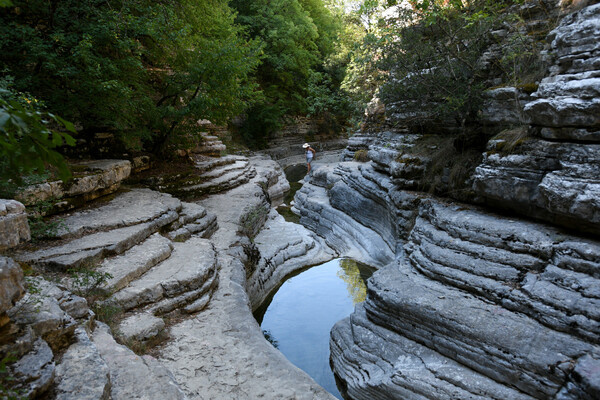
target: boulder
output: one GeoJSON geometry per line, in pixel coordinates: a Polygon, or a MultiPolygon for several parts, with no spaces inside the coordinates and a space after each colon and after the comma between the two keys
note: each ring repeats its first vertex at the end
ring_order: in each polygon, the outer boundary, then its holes
{"type": "Polygon", "coordinates": [[[18,264],[9,258],[0,256],[0,326],[5,325],[8,321],[6,314],[6,312],[10,309],[22,298],[25,293],[24,283],[24,276],[22,270],[18,264]]]}
{"type": "Polygon", "coordinates": [[[139,356],[125,346],[119,344],[114,340],[108,327],[102,323],[98,323],[91,340],[98,350],[102,358],[108,367],[110,376],[110,395],[112,399],[130,399],[134,398],[143,399],[163,399],[182,400],[187,398],[173,377],[170,371],[149,355],[139,356]]]}
{"type": "Polygon", "coordinates": [[[126,341],[134,340],[142,342],[157,337],[162,332],[165,327],[165,323],[163,319],[146,313],[139,313],[141,314],[136,314],[121,321],[118,328],[119,334],[126,341]]]}
{"type": "Polygon", "coordinates": [[[19,360],[9,367],[9,369],[16,381],[16,383],[13,388],[24,393],[27,398],[34,398],[40,396],[48,391],[53,382],[55,375],[55,365],[53,352],[49,345],[42,339],[38,339],[29,353],[28,353],[19,360]]]}
{"type": "Polygon", "coordinates": [[[85,400],[106,400],[110,399],[111,382],[109,376],[109,370],[107,365],[100,355],[99,351],[91,340],[83,327],[78,327],[75,332],[76,342],[70,346],[62,357],[61,361],[56,368],[56,400],[68,400],[72,399],[85,400]]]}
{"type": "Polygon", "coordinates": [[[14,200],[10,200],[0,199],[0,251],[15,247],[16,246],[23,242],[29,241],[31,237],[25,208],[22,203],[14,200]]]}

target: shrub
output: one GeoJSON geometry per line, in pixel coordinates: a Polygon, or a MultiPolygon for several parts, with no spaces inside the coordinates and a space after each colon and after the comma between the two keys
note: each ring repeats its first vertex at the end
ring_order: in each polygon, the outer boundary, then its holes
{"type": "Polygon", "coordinates": [[[367,162],[369,161],[368,154],[368,150],[364,149],[360,149],[355,152],[353,158],[354,161],[363,162],[367,162]]]}

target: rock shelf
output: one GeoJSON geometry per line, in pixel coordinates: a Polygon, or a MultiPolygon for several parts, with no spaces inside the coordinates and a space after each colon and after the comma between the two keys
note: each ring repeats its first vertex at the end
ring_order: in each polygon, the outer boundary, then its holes
{"type": "MultiPolygon", "coordinates": [[[[303,227],[286,222],[269,207],[280,202],[289,186],[280,167],[268,158],[227,157],[198,163],[201,179],[216,191],[226,191],[195,202],[183,202],[171,195],[148,189],[124,189],[111,197],[62,216],[64,222],[57,241],[48,243],[39,249],[29,246],[16,251],[15,256],[20,262],[44,268],[58,274],[71,271],[72,276],[63,278],[58,284],[37,277],[32,282],[40,291],[21,298],[23,291],[17,291],[6,299],[7,325],[20,347],[20,364],[14,364],[12,371],[18,375],[20,388],[33,396],[51,393],[54,398],[103,399],[150,398],[173,399],[256,398],[263,396],[276,398],[329,399],[333,397],[292,364],[267,342],[251,312],[287,274],[315,260],[328,260],[335,254],[320,238],[303,227]],[[254,267],[248,263],[242,248],[251,244],[248,234],[259,232],[254,239],[260,259],[254,267]],[[93,305],[96,315],[84,298],[73,294],[104,296],[93,305]],[[151,355],[136,355],[128,346],[137,350],[158,344],[151,355]],[[247,270],[258,271],[246,282],[247,270]],[[112,329],[97,319],[112,321],[112,329]],[[95,283],[94,278],[107,277],[95,283]]],[[[2,354],[8,349],[0,346],[2,354]]]]}

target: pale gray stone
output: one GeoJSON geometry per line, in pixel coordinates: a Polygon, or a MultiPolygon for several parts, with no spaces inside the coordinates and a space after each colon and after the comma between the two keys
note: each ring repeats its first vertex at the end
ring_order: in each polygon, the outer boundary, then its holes
{"type": "MultiPolygon", "coordinates": [[[[25,284],[23,272],[19,265],[15,261],[10,258],[0,256],[0,316],[4,315],[9,309],[13,307],[18,300],[25,294],[24,284],[25,284]]],[[[5,324],[1,321],[0,322],[0,326],[5,324]]]]}
{"type": "Polygon", "coordinates": [[[555,393],[566,383],[571,360],[596,351],[594,346],[571,336],[554,331],[521,314],[512,312],[500,306],[484,303],[473,296],[432,281],[428,281],[408,271],[397,273],[397,266],[378,271],[370,282],[369,292],[377,295],[368,297],[365,307],[369,319],[375,323],[409,338],[456,360],[471,369],[509,386],[513,386],[534,397],[546,397],[555,393]],[[402,314],[394,314],[393,309],[403,309],[402,314]],[[549,364],[556,367],[548,369],[549,364]]]}
{"type": "Polygon", "coordinates": [[[34,398],[44,393],[49,389],[53,382],[55,374],[55,369],[54,355],[50,347],[43,339],[38,339],[34,344],[33,349],[10,367],[10,370],[17,383],[15,388],[24,392],[28,398],[34,398]]]}
{"type": "Polygon", "coordinates": [[[116,291],[121,289],[134,279],[138,278],[154,266],[168,258],[172,252],[173,246],[170,241],[159,234],[155,233],[143,242],[135,246],[123,254],[110,258],[105,259],[97,269],[98,272],[112,275],[102,287],[108,291],[116,291]]]}
{"type": "Polygon", "coordinates": [[[64,227],[58,235],[63,236],[80,236],[98,231],[103,231],[150,222],[157,219],[166,214],[179,211],[182,206],[182,202],[168,194],[158,192],[147,189],[133,189],[127,192],[118,194],[115,198],[99,206],[89,209],[75,212],[69,215],[61,215],[64,227]]]}
{"type": "Polygon", "coordinates": [[[172,255],[166,260],[154,267],[140,278],[132,282],[109,298],[108,302],[120,305],[123,309],[128,310],[143,305],[156,302],[166,297],[175,297],[187,292],[198,288],[215,273],[216,263],[216,255],[212,245],[209,241],[201,238],[193,238],[184,243],[174,243],[174,249],[172,255]]]}
{"type": "Polygon", "coordinates": [[[259,157],[252,157],[251,162],[256,171],[257,175],[256,182],[262,187],[266,188],[269,198],[272,207],[276,207],[283,203],[284,196],[290,189],[290,185],[286,178],[283,170],[279,164],[269,158],[257,156],[259,157]]]}
{"type": "Polygon", "coordinates": [[[125,340],[130,340],[145,341],[157,337],[165,327],[165,323],[163,319],[159,318],[147,313],[139,313],[131,316],[121,321],[118,327],[119,335],[125,340]]]}
{"type": "Polygon", "coordinates": [[[32,280],[30,284],[41,289],[41,293],[28,293],[12,308],[7,312],[12,321],[18,324],[30,326],[38,336],[43,337],[54,350],[65,347],[70,341],[74,331],[77,325],[74,319],[61,308],[58,297],[62,297],[64,292],[40,278],[32,280]],[[56,291],[56,297],[54,297],[50,290],[56,291]],[[48,289],[50,287],[55,289],[48,289]]]}
{"type": "Polygon", "coordinates": [[[10,200],[0,199],[0,251],[12,248],[17,246],[23,242],[29,241],[31,237],[25,207],[19,202],[15,200],[10,200]]]}
{"type": "Polygon", "coordinates": [[[68,314],[75,319],[81,319],[87,317],[89,314],[89,309],[87,301],[85,298],[75,295],[71,293],[65,292],[65,294],[60,298],[59,303],[60,307],[68,314]]]}
{"type": "Polygon", "coordinates": [[[520,391],[501,384],[490,378],[471,369],[465,368],[462,364],[431,349],[392,331],[386,329],[369,321],[362,304],[358,304],[352,316],[339,322],[334,326],[330,340],[331,356],[335,373],[346,382],[346,395],[350,398],[359,400],[382,399],[478,399],[482,400],[493,399],[499,400],[510,399],[531,399],[535,398],[520,391]]]}
{"type": "Polygon", "coordinates": [[[600,77],[598,73],[597,54],[600,48],[596,39],[600,34],[600,7],[596,4],[584,8],[563,18],[556,29],[547,36],[551,44],[551,51],[557,59],[555,64],[551,69],[551,73],[540,82],[538,89],[531,97],[538,98],[523,107],[525,113],[533,124],[542,126],[559,128],[563,127],[592,128],[597,127],[600,122],[600,101],[598,97],[600,90],[600,77]]]}
{"type": "Polygon", "coordinates": [[[154,358],[148,355],[138,356],[126,347],[117,343],[113,338],[108,327],[104,324],[98,322],[97,327],[93,333],[92,340],[109,369],[111,386],[110,395],[113,400],[138,399],[185,399],[186,397],[168,369],[163,366],[154,358]]]}
{"type": "Polygon", "coordinates": [[[473,178],[473,189],[489,204],[497,207],[510,209],[520,213],[583,231],[598,232],[600,224],[600,204],[598,200],[600,185],[599,171],[600,153],[600,144],[559,143],[538,139],[530,139],[509,154],[500,153],[492,150],[484,155],[482,164],[476,168],[473,178]]]}
{"type": "MultiPolygon", "coordinates": [[[[238,260],[228,257],[223,257],[219,260],[221,282],[208,307],[192,319],[188,319],[172,326],[169,331],[171,340],[159,350],[159,360],[171,370],[184,391],[190,398],[225,399],[233,398],[247,400],[262,398],[310,400],[334,398],[303,372],[291,364],[281,353],[265,340],[260,328],[251,314],[249,302],[242,284],[236,282],[235,275],[245,276],[243,264],[238,260]]],[[[206,207],[221,217],[220,212],[216,208],[206,207]]]]}
{"type": "Polygon", "coordinates": [[[216,272],[210,273],[199,288],[187,291],[174,297],[164,298],[147,309],[147,311],[156,315],[161,315],[169,313],[173,311],[183,309],[185,312],[190,313],[200,311],[201,302],[205,302],[203,306],[206,306],[218,284],[218,274],[216,272]]]}
{"type": "Polygon", "coordinates": [[[108,367],[100,355],[99,351],[91,341],[87,333],[83,327],[78,327],[75,332],[76,342],[67,349],[56,369],[56,400],[106,400],[110,399],[110,394],[111,386],[108,367]]]}
{"type": "Polygon", "coordinates": [[[180,215],[179,219],[170,226],[171,231],[166,234],[173,241],[182,242],[187,240],[194,235],[200,236],[204,238],[208,238],[215,232],[218,227],[215,215],[207,213],[204,207],[199,204],[183,202],[183,206],[180,215]]]}
{"type": "Polygon", "coordinates": [[[159,189],[167,191],[176,195],[190,198],[199,197],[206,194],[216,193],[229,190],[249,182],[256,174],[255,169],[249,163],[247,158],[238,156],[228,156],[219,158],[210,158],[205,161],[197,162],[196,167],[202,175],[195,178],[180,182],[163,182],[159,184],[159,189]]]}
{"type": "Polygon", "coordinates": [[[592,241],[584,242],[589,261],[580,255],[569,246],[578,240],[538,224],[515,220],[505,220],[493,215],[457,206],[446,206],[432,202],[423,206],[405,247],[406,253],[414,268],[426,276],[480,296],[510,309],[523,313],[556,330],[567,332],[595,342],[600,334],[600,314],[596,311],[600,306],[600,293],[596,289],[600,259],[597,255],[600,251],[600,243],[592,241]]]}
{"type": "Polygon", "coordinates": [[[70,197],[83,196],[87,201],[97,197],[117,190],[121,182],[129,176],[131,171],[131,163],[126,160],[95,160],[93,161],[84,161],[73,164],[80,167],[85,167],[90,171],[81,177],[76,177],[67,184],[61,181],[48,182],[28,187],[16,196],[16,199],[27,205],[34,204],[41,201],[46,201],[60,199],[70,197]]]}
{"type": "Polygon", "coordinates": [[[16,259],[41,265],[64,270],[81,266],[97,263],[104,257],[120,254],[141,242],[164,226],[176,220],[179,215],[174,211],[170,211],[151,221],[131,226],[119,228],[104,232],[95,233],[75,239],[63,245],[47,249],[40,250],[29,253],[20,253],[16,259]]]}

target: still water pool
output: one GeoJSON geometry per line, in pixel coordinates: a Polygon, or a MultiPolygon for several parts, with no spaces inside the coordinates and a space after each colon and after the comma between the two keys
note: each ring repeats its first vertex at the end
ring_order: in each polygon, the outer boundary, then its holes
{"type": "Polygon", "coordinates": [[[334,324],[352,313],[355,304],[365,300],[366,294],[365,280],[373,273],[374,269],[349,259],[336,259],[323,264],[312,267],[286,280],[269,302],[256,312],[255,315],[265,335],[292,363],[307,373],[318,383],[338,398],[342,398],[337,389],[334,377],[329,365],[329,333],[334,324]]]}

